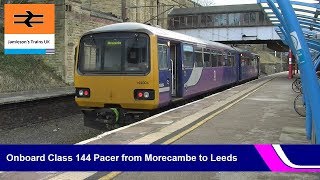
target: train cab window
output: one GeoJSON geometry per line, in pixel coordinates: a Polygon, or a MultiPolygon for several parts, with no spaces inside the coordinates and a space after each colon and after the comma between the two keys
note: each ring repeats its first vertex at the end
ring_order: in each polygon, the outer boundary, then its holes
{"type": "Polygon", "coordinates": [[[196,49],[195,54],[195,67],[203,67],[203,55],[201,47],[200,49],[196,49]]]}
{"type": "Polygon", "coordinates": [[[114,47],[106,46],[105,47],[104,51],[103,66],[103,70],[106,71],[115,72],[119,72],[121,69],[121,61],[118,60],[122,58],[121,45],[117,45],[119,46],[112,46],[114,47]]]}
{"type": "Polygon", "coordinates": [[[212,62],[210,58],[210,49],[206,49],[208,50],[205,50],[204,55],[204,67],[212,67],[212,62]]]}
{"type": "Polygon", "coordinates": [[[83,47],[84,57],[86,60],[83,64],[83,69],[90,71],[92,71],[100,69],[101,62],[100,64],[99,61],[99,54],[96,45],[92,44],[89,42],[84,42],[83,47]]]}
{"type": "Polygon", "coordinates": [[[87,35],[82,38],[80,42],[79,55],[79,63],[78,67],[80,72],[84,73],[115,74],[145,74],[150,71],[149,48],[149,38],[147,34],[139,33],[102,33],[100,34],[95,34],[87,35]]]}
{"type": "Polygon", "coordinates": [[[128,48],[127,49],[127,61],[125,61],[125,71],[145,71],[148,67],[146,56],[146,49],[145,42],[142,41],[138,39],[128,39],[126,43],[128,48]]]}
{"type": "Polygon", "coordinates": [[[168,68],[168,46],[164,44],[158,44],[158,55],[159,69],[162,70],[167,70],[168,68]]]}
{"type": "Polygon", "coordinates": [[[183,45],[183,66],[186,68],[193,68],[194,64],[193,59],[193,46],[189,45],[183,45]]]}

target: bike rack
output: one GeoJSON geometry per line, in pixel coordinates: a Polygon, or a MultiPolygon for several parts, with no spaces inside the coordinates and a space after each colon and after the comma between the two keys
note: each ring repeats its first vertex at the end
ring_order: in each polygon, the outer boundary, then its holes
{"type": "Polygon", "coordinates": [[[317,15],[320,15],[320,0],[316,3],[312,3],[290,0],[256,0],[272,20],[271,22],[281,30],[276,30],[276,31],[283,42],[289,46],[295,55],[300,68],[300,74],[302,85],[304,92],[304,100],[306,104],[306,134],[308,139],[311,140],[312,130],[312,123],[315,126],[316,144],[320,144],[320,112],[318,109],[320,106],[320,88],[315,71],[320,64],[320,59],[317,60],[315,64],[313,63],[310,51],[311,48],[314,51],[320,51],[320,41],[316,39],[318,33],[319,34],[320,29],[317,20],[320,20],[317,15]]]}

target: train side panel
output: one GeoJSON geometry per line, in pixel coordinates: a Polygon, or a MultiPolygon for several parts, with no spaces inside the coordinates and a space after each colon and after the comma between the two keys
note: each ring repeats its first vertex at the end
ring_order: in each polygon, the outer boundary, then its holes
{"type": "MultiPolygon", "coordinates": [[[[216,67],[203,67],[205,64],[201,67],[195,67],[191,68],[189,67],[184,69],[184,98],[186,98],[198,95],[202,93],[228,85],[232,84],[237,82],[237,73],[238,75],[235,55],[234,53],[234,58],[232,64],[234,65],[228,66],[227,65],[216,67]]],[[[225,59],[222,60],[225,61],[225,59]]]]}

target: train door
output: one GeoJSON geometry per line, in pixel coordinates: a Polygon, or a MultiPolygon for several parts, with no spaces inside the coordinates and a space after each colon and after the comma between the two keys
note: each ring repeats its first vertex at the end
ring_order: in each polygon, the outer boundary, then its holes
{"type": "Polygon", "coordinates": [[[257,75],[259,78],[260,74],[260,58],[257,54],[256,59],[257,63],[256,61],[257,65],[257,68],[256,66],[257,70],[257,75]]]}
{"type": "Polygon", "coordinates": [[[160,106],[165,105],[171,101],[171,88],[170,90],[171,84],[171,70],[170,72],[171,65],[169,60],[170,58],[170,51],[168,41],[163,40],[159,40],[158,43],[158,55],[159,75],[159,82],[160,102],[160,106]]]}
{"type": "Polygon", "coordinates": [[[178,79],[177,70],[177,45],[175,44],[171,44],[170,47],[170,55],[171,71],[171,93],[172,97],[176,97],[177,95],[177,83],[178,79]]]}
{"type": "Polygon", "coordinates": [[[238,77],[238,81],[241,81],[242,73],[242,67],[241,69],[242,65],[242,54],[240,53],[238,53],[237,58],[238,58],[237,63],[238,77]]]}
{"type": "Polygon", "coordinates": [[[181,81],[183,96],[184,96],[188,95],[189,91],[188,92],[189,87],[194,85],[193,77],[191,80],[190,78],[192,74],[194,66],[194,49],[193,45],[189,44],[183,44],[182,48],[181,49],[182,53],[181,60],[182,64],[181,75],[182,83],[181,81]]]}

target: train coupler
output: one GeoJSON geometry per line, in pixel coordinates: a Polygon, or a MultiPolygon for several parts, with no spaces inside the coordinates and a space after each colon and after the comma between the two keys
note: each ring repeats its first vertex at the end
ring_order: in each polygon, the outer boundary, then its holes
{"type": "Polygon", "coordinates": [[[102,109],[83,109],[82,111],[84,115],[84,125],[91,128],[104,130],[107,129],[109,130],[110,128],[112,129],[116,128],[120,126],[120,117],[121,115],[118,109],[114,108],[104,108],[102,109]]]}
{"type": "Polygon", "coordinates": [[[114,108],[109,108],[111,109],[103,109],[102,111],[98,111],[97,114],[97,121],[102,122],[100,123],[111,124],[117,124],[119,123],[120,115],[120,111],[119,113],[118,109],[114,108]]]}

